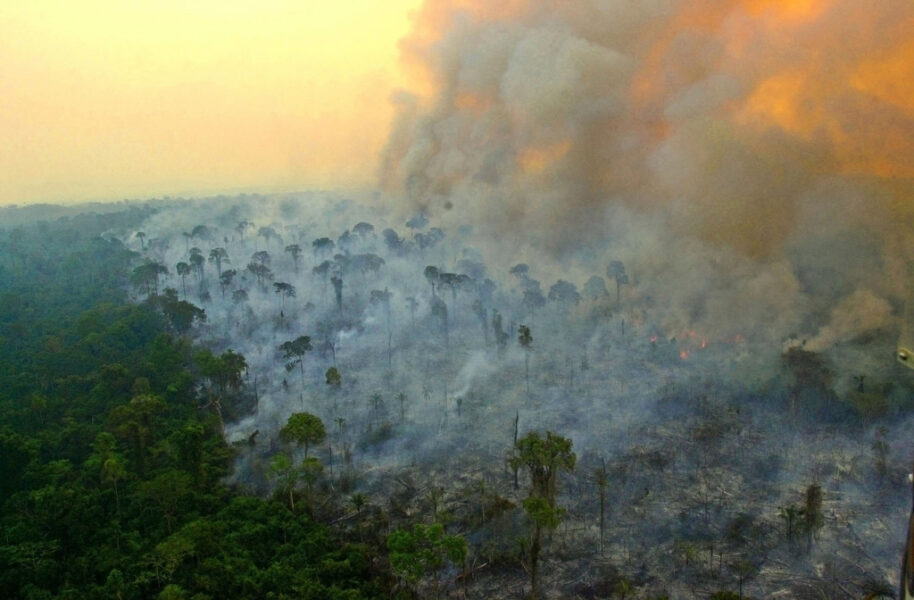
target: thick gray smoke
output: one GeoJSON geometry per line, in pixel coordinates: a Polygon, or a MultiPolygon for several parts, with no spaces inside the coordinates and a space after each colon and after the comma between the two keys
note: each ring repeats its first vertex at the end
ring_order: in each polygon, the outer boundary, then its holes
{"type": "MultiPolygon", "coordinates": [[[[889,579],[903,531],[874,533],[882,519],[903,519],[907,496],[901,476],[912,451],[906,420],[878,434],[888,415],[903,417],[910,378],[891,358],[898,299],[880,279],[881,244],[871,236],[850,230],[841,254],[820,254],[810,249],[839,247],[828,237],[799,238],[778,257],[761,258],[723,251],[698,239],[675,237],[672,226],[655,215],[618,205],[607,211],[605,247],[596,253],[586,247],[563,255],[539,254],[536,244],[499,256],[501,245],[470,226],[438,228],[437,219],[414,215],[406,224],[399,209],[371,200],[316,193],[278,197],[226,198],[164,206],[142,226],[146,246],[130,231],[121,234],[137,251],[169,268],[164,284],[207,311],[190,333],[217,353],[230,348],[246,356],[245,403],[224,406],[226,434],[240,451],[233,482],[269,491],[269,457],[279,449],[278,431],[294,411],[317,413],[330,431],[329,443],[318,451],[329,472],[381,500],[389,491],[391,474],[414,472],[421,486],[469,485],[475,472],[496,487],[511,484],[504,467],[517,417],[520,431],[550,429],[571,437],[583,463],[573,517],[588,522],[590,495],[585,471],[603,456],[628,474],[617,481],[616,502],[627,508],[613,520],[620,531],[671,520],[663,506],[693,507],[720,487],[735,496],[714,510],[772,515],[773,504],[794,502],[799,489],[813,481],[828,485],[834,516],[853,521],[870,539],[869,572],[889,579]],[[871,442],[877,434],[889,447],[883,510],[869,511],[871,442]],[[313,350],[304,357],[304,379],[278,347],[301,335],[311,336],[313,350]],[[222,291],[211,254],[224,247],[223,269],[236,269],[237,276],[222,291]],[[668,501],[650,507],[654,520],[642,521],[644,484],[668,501]],[[207,260],[182,280],[175,265],[189,260],[196,247],[207,260]],[[260,282],[248,266],[266,251],[272,278],[260,282]],[[814,351],[823,363],[790,365],[791,348],[814,351]],[[672,469],[659,480],[634,475],[641,463],[672,469]],[[534,339],[529,352],[517,342],[519,324],[530,326],[534,339]],[[326,383],[326,371],[334,365],[343,376],[340,387],[326,383]],[[282,300],[274,283],[292,284],[297,293],[282,300]],[[774,420],[770,412],[780,405],[796,407],[774,420]],[[330,276],[343,280],[339,304],[330,276]],[[830,428],[852,422],[850,437],[830,428]],[[301,250],[297,263],[288,248],[297,244],[301,250]],[[758,486],[773,490],[764,495],[751,492],[758,486]],[[711,440],[696,437],[708,427],[711,440]]],[[[639,532],[641,552],[691,534],[687,522],[680,533],[639,532]]]]}
{"type": "Polygon", "coordinates": [[[386,193],[455,226],[472,224],[489,242],[487,255],[513,264],[534,255],[551,274],[623,260],[637,280],[630,293],[651,300],[652,318],[667,333],[695,330],[710,338],[761,337],[773,348],[786,338],[811,339],[816,351],[870,331],[894,327],[912,265],[909,185],[898,183],[910,175],[911,143],[899,141],[899,131],[914,132],[912,113],[897,88],[908,84],[885,82],[884,71],[912,54],[907,38],[914,11],[909,3],[887,3],[874,8],[849,0],[788,3],[733,0],[711,4],[689,1],[641,2],[614,1],[514,2],[496,9],[486,2],[429,0],[417,16],[415,32],[403,42],[404,59],[416,71],[419,93],[399,95],[400,112],[380,167],[386,193]]]}
{"type": "MultiPolygon", "coordinates": [[[[779,564],[796,559],[776,554],[777,513],[813,482],[825,486],[830,520],[818,552],[797,568],[811,574],[867,547],[854,566],[875,577],[892,580],[909,500],[902,476],[914,451],[908,433],[911,377],[891,356],[914,257],[909,197],[914,133],[908,79],[890,80],[914,50],[914,4],[868,4],[851,0],[805,0],[506,2],[428,0],[402,48],[418,87],[395,98],[400,110],[380,165],[381,192],[358,201],[330,194],[224,199],[165,208],[143,225],[149,240],[146,255],[171,269],[168,284],[205,309],[208,318],[192,334],[217,350],[233,348],[248,358],[247,390],[257,390],[254,408],[229,417],[226,434],[241,448],[236,481],[268,487],[267,460],[277,447],[277,431],[293,411],[318,413],[333,433],[322,457],[380,497],[389,492],[386,474],[417,467],[429,486],[469,484],[470,473],[504,486],[515,417],[521,430],[550,429],[571,437],[586,469],[606,458],[616,466],[613,556],[628,555],[628,567],[696,538],[693,520],[704,514],[703,535],[724,536],[724,522],[741,512],[759,515],[779,564]],[[193,248],[224,247],[237,276],[223,295],[212,263],[183,283],[174,268],[193,248]],[[304,381],[279,353],[280,343],[309,334],[315,349],[306,356],[304,381]],[[260,284],[246,266],[258,251],[269,252],[273,280],[260,284]],[[519,324],[532,327],[530,352],[517,342],[519,324]],[[282,302],[274,282],[294,284],[297,295],[282,302]],[[341,387],[324,383],[331,365],[342,373],[341,387]],[[288,245],[302,248],[297,271],[288,245]],[[343,279],[339,301],[331,276],[343,279]]],[[[584,474],[573,483],[572,521],[585,522],[592,491],[584,474]]],[[[769,564],[760,596],[794,580],[769,564]]]]}

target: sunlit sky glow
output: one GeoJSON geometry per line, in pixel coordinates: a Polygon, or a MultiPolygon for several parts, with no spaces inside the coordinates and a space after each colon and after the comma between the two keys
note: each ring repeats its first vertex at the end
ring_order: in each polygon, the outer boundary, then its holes
{"type": "Polygon", "coordinates": [[[266,190],[318,187],[352,188],[371,184],[392,115],[389,95],[403,84],[396,42],[410,30],[410,14],[419,0],[348,0],[344,2],[263,0],[258,1],[38,2],[3,2],[0,12],[0,205],[212,193],[245,189],[266,190]]]}

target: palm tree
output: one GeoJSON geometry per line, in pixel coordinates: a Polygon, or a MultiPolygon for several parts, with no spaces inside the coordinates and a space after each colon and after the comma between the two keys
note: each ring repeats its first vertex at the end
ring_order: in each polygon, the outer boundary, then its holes
{"type": "Polygon", "coordinates": [[[288,418],[287,423],[280,431],[282,441],[287,442],[292,442],[297,445],[304,446],[305,452],[305,456],[308,456],[308,451],[311,444],[320,444],[326,437],[326,431],[323,423],[320,418],[310,413],[304,412],[300,413],[294,413],[288,418]]]}

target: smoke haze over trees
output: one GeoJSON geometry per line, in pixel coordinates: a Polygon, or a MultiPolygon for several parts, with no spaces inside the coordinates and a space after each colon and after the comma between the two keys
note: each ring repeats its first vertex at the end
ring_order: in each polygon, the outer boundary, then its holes
{"type": "Polygon", "coordinates": [[[0,432],[2,525],[0,589],[6,597],[45,598],[85,592],[96,597],[382,597],[861,598],[895,584],[911,500],[907,474],[914,456],[914,374],[892,360],[914,265],[913,161],[909,66],[914,4],[894,2],[870,6],[853,0],[504,3],[426,0],[401,48],[417,84],[393,97],[398,113],[380,163],[378,191],[363,194],[324,191],[151,201],[85,210],[36,207],[0,209],[0,432]]]}
{"type": "MultiPolygon", "coordinates": [[[[247,358],[245,387],[257,396],[254,404],[226,421],[226,437],[239,448],[230,481],[263,492],[273,489],[270,462],[289,416],[306,410],[327,425],[327,441],[309,454],[324,464],[323,477],[400,511],[390,477],[409,477],[415,486],[438,489],[432,516],[455,511],[462,532],[471,525],[460,507],[467,497],[450,480],[476,480],[513,505],[515,533],[521,536],[523,489],[514,490],[510,462],[514,442],[527,432],[550,431],[571,439],[581,467],[567,478],[576,492],[558,532],[574,530],[573,560],[563,562],[549,543],[542,558],[561,574],[540,583],[546,596],[600,551],[600,488],[590,477],[599,469],[611,509],[604,519],[604,554],[614,557],[619,582],[648,590],[746,586],[754,594],[794,586],[827,586],[811,574],[831,553],[866,552],[872,561],[843,583],[893,579],[910,492],[903,478],[910,453],[910,374],[891,360],[903,298],[892,290],[882,238],[859,225],[850,237],[827,221],[777,260],[735,254],[698,239],[674,238],[664,224],[620,207],[603,242],[556,254],[542,249],[535,229],[510,253],[472,226],[438,227],[433,216],[421,230],[409,227],[400,206],[318,193],[214,200],[163,207],[141,224],[148,244],[145,260],[172,266],[188,255],[180,233],[204,222],[235,265],[270,247],[267,239],[238,234],[239,221],[273,228],[281,243],[316,249],[298,256],[271,254],[271,281],[246,271],[231,281],[232,293],[190,296],[207,314],[194,324],[193,337],[219,353],[230,348],[247,358]],[[842,239],[842,269],[817,251],[842,239]],[[818,486],[822,516],[807,519],[810,486],[818,486]],[[657,572],[662,556],[680,566],[672,579],[657,572]],[[293,286],[297,293],[279,302],[275,282],[293,286]],[[290,354],[291,343],[307,335],[309,350],[290,354]],[[878,534],[890,512],[900,525],[878,534]],[[680,253],[653,252],[672,243],[680,253]],[[842,538],[843,527],[853,527],[857,536],[842,538]],[[865,508],[875,496],[883,508],[865,508]],[[647,575],[631,571],[641,561],[647,575]]],[[[470,546],[471,557],[507,560],[510,548],[485,536],[494,545],[470,546]]],[[[142,254],[141,239],[125,231],[121,238],[142,254]]],[[[161,286],[181,286],[172,268],[161,286]]]]}

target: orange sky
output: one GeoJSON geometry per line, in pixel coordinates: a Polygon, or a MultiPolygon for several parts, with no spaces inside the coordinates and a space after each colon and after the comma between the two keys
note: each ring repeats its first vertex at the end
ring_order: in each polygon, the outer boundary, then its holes
{"type": "Polygon", "coordinates": [[[410,30],[409,15],[420,0],[349,0],[337,3],[312,0],[240,0],[129,2],[90,0],[82,2],[38,0],[0,3],[0,204],[81,201],[219,192],[243,189],[262,190],[319,187],[350,188],[372,183],[376,170],[377,156],[386,138],[392,114],[388,97],[402,82],[396,42],[410,30]]]}

